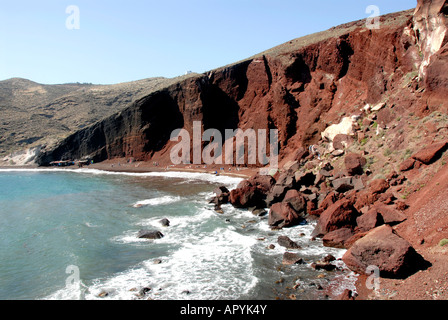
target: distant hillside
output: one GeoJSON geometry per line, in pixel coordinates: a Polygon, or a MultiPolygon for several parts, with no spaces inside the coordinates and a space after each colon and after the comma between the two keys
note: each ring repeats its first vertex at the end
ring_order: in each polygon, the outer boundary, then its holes
{"type": "Polygon", "coordinates": [[[179,79],[153,78],[112,85],[99,85],[72,83],[68,84],[49,85],[41,84],[26,79],[14,78],[0,81],[0,159],[12,152],[19,151],[39,145],[51,146],[73,133],[121,110],[135,101],[179,79]]]}

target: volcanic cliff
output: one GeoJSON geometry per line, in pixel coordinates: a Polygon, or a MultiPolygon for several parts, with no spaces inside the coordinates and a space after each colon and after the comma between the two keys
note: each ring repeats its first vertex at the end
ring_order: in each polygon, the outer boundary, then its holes
{"type": "Polygon", "coordinates": [[[169,140],[173,129],[184,128],[192,135],[193,121],[201,121],[203,130],[214,128],[224,133],[224,129],[278,129],[280,170],[271,178],[257,176],[246,181],[228,195],[232,204],[241,207],[271,207],[269,222],[272,227],[283,228],[301,217],[302,212],[319,220],[314,236],[324,238],[324,244],[348,248],[344,261],[353,271],[363,274],[368,264],[378,264],[385,279],[382,297],[407,297],[434,298],[447,297],[446,287],[435,290],[431,278],[446,280],[444,238],[448,238],[448,209],[443,199],[447,186],[448,105],[446,101],[448,86],[447,60],[448,41],[447,26],[448,2],[419,0],[416,9],[382,16],[379,29],[368,29],[364,20],[350,23],[319,33],[296,39],[243,61],[199,75],[194,75],[164,87],[136,101],[123,110],[69,136],[55,147],[43,152],[37,160],[41,166],[55,160],[91,158],[97,161],[119,158],[170,163],[170,151],[175,142],[169,140]],[[427,293],[421,291],[417,280],[429,283],[427,293]],[[400,286],[407,289],[395,292],[400,286]]]}

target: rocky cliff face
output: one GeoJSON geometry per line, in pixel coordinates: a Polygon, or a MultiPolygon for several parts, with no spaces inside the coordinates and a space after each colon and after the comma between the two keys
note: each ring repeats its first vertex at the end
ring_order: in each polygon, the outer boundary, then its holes
{"type": "Polygon", "coordinates": [[[285,162],[294,158],[299,149],[317,143],[326,127],[339,121],[346,115],[357,114],[366,104],[375,105],[384,102],[398,110],[434,111],[443,108],[444,104],[440,102],[447,89],[446,73],[439,72],[446,56],[445,40],[441,40],[445,24],[445,2],[420,1],[414,15],[409,11],[388,15],[381,18],[380,30],[367,29],[363,20],[340,26],[324,32],[297,39],[241,62],[183,80],[140,99],[121,112],[73,134],[55,148],[44,153],[39,159],[39,164],[44,165],[53,160],[74,159],[89,156],[98,161],[120,157],[133,158],[144,161],[155,160],[169,162],[169,151],[174,143],[169,140],[172,130],[183,127],[192,134],[193,121],[202,121],[202,129],[215,128],[224,133],[224,129],[279,129],[280,160],[285,162]]]}
{"type": "Polygon", "coordinates": [[[413,26],[417,43],[423,60],[419,68],[419,76],[425,83],[427,89],[433,94],[433,98],[441,100],[446,93],[447,83],[447,68],[448,32],[448,3],[444,0],[437,0],[433,1],[425,0],[420,0],[414,13],[413,26]]]}

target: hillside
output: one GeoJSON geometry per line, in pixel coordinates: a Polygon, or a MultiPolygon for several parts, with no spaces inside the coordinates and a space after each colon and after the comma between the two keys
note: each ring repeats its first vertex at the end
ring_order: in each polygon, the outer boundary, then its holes
{"type": "Polygon", "coordinates": [[[47,85],[37,83],[29,80],[18,78],[0,81],[0,110],[2,117],[0,124],[0,159],[13,152],[17,152],[37,146],[53,146],[69,135],[123,109],[130,104],[154,91],[179,80],[177,79],[153,78],[112,85],[73,84],[47,85]]]}

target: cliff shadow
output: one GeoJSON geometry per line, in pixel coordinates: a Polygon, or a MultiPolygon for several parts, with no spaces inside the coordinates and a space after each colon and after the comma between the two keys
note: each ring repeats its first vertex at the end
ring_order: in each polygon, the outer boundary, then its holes
{"type": "Polygon", "coordinates": [[[184,127],[184,118],[182,113],[180,110],[177,100],[172,97],[168,91],[161,91],[153,94],[140,104],[141,120],[140,118],[141,124],[140,125],[143,145],[141,150],[144,152],[153,153],[162,150],[168,142],[170,140],[171,134],[174,130],[184,127]]]}

